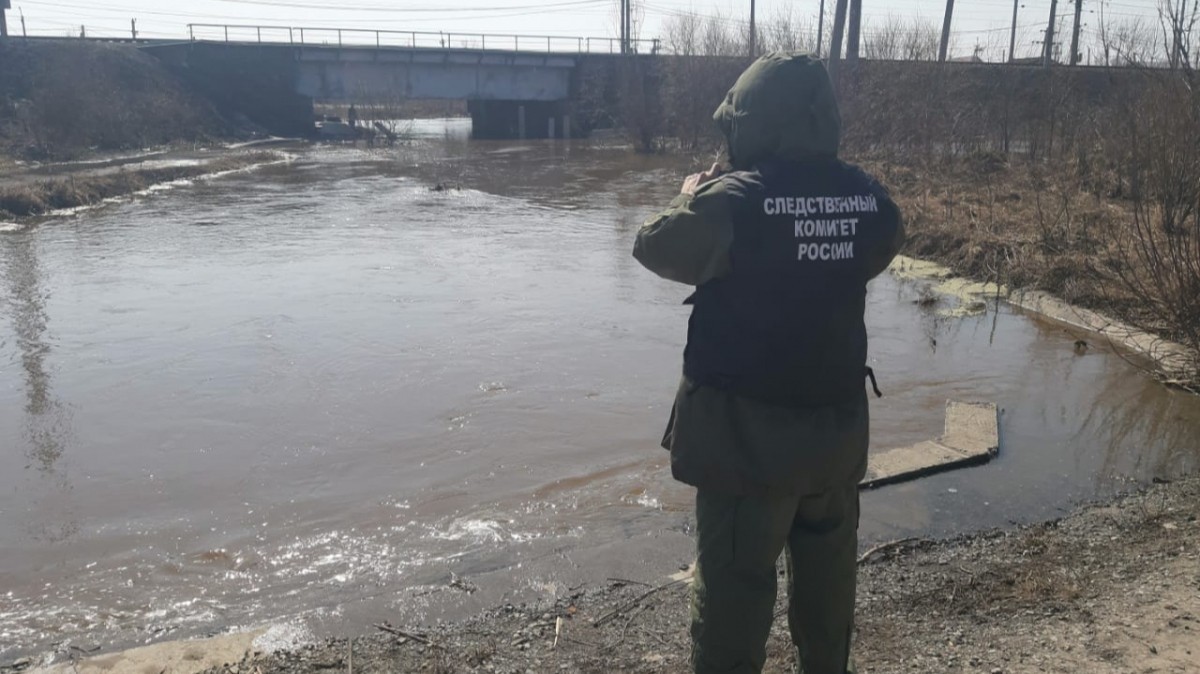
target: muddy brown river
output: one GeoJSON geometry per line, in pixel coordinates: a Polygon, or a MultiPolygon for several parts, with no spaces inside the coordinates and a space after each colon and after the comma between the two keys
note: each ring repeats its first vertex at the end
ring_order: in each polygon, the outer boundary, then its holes
{"type": "MultiPolygon", "coordinates": [[[[0,231],[0,664],[27,654],[63,658],[72,646],[113,648],[269,623],[280,641],[363,631],[380,619],[412,623],[453,617],[505,602],[531,601],[614,576],[655,583],[690,560],[690,490],[671,481],[659,440],[680,368],[688,289],[646,273],[629,255],[640,220],[675,194],[687,163],[677,158],[640,156],[600,143],[494,143],[467,141],[465,122],[420,124],[421,139],[394,149],[296,148],[290,164],[180,186],[91,211],[0,231]]],[[[884,449],[937,436],[947,398],[995,401],[1001,408],[1002,454],[991,464],[863,494],[863,544],[900,536],[945,534],[1052,517],[1074,505],[1134,484],[1200,469],[1200,399],[1165,390],[1099,343],[1080,353],[1073,334],[1000,305],[979,316],[947,317],[915,303],[923,283],[884,276],[870,290],[871,359],[887,397],[873,403],[873,449],[884,449]]]]}

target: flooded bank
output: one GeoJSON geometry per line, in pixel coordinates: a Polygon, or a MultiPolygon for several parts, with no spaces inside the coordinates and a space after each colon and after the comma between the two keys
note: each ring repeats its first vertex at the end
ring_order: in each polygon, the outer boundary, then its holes
{"type": "MultiPolygon", "coordinates": [[[[176,189],[0,236],[0,557],[0,659],[76,646],[112,648],[304,615],[300,626],[315,633],[354,633],[374,621],[449,617],[610,577],[656,580],[690,559],[690,490],[671,482],[659,440],[676,382],[686,322],[685,288],[657,279],[631,259],[632,234],[645,216],[671,199],[686,169],[676,158],[634,156],[623,149],[581,144],[472,142],[454,126],[419,129],[420,140],[388,150],[314,147],[287,164],[176,189]]],[[[1200,399],[1160,387],[1099,343],[1076,347],[1079,336],[1001,306],[965,315],[925,301],[924,282],[884,276],[873,284],[868,301],[872,362],[886,396],[872,406],[874,450],[925,440],[940,433],[947,399],[992,401],[1001,408],[1001,454],[992,464],[864,494],[863,535],[866,540],[967,530],[1045,518],[1134,482],[1196,471],[1200,456],[1200,399]]]]}

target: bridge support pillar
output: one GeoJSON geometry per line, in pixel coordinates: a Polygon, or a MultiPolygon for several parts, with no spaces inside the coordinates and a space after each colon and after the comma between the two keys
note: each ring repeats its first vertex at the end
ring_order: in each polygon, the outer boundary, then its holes
{"type": "Polygon", "coordinates": [[[472,136],[477,139],[502,140],[532,138],[543,138],[564,137],[563,133],[569,133],[569,124],[565,120],[561,129],[555,121],[565,113],[566,102],[554,101],[470,100],[467,106],[472,119],[472,136]]]}

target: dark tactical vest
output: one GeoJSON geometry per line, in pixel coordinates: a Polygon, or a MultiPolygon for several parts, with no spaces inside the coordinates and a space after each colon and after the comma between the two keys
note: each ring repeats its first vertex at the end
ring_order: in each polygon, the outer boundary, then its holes
{"type": "Polygon", "coordinates": [[[851,401],[863,393],[868,341],[864,321],[866,284],[878,271],[879,259],[896,235],[899,213],[883,188],[860,169],[832,159],[800,162],[766,162],[753,169],[722,176],[729,197],[733,222],[732,273],[698,287],[688,302],[693,305],[684,360],[684,374],[695,384],[712,386],[752,399],[792,407],[826,406],[851,401]]]}

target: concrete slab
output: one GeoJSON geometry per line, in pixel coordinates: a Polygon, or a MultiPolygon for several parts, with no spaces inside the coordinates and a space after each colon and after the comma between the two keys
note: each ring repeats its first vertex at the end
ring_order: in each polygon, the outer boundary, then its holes
{"type": "Polygon", "coordinates": [[[1187,382],[1197,377],[1196,365],[1185,346],[1105,316],[1097,312],[1072,305],[1045,292],[1033,290],[1022,290],[1012,294],[1007,300],[1013,305],[1062,325],[1095,333],[1107,340],[1112,345],[1148,358],[1155,363],[1169,383],[1187,382]]]}
{"type": "Polygon", "coordinates": [[[869,458],[867,473],[859,488],[869,489],[914,479],[939,472],[985,463],[991,460],[999,451],[998,412],[995,404],[948,401],[946,407],[945,432],[940,438],[873,454],[869,458]]]}
{"type": "Polygon", "coordinates": [[[957,277],[952,269],[937,263],[898,255],[889,268],[897,278],[930,281],[934,292],[959,297],[961,308],[945,312],[938,311],[942,315],[969,315],[974,302],[1001,297],[1011,305],[1049,321],[1098,335],[1115,347],[1144,357],[1152,361],[1166,383],[1184,385],[1200,377],[1199,364],[1186,346],[1111,318],[1101,313],[1073,305],[1044,291],[1028,289],[1017,289],[1010,292],[1008,288],[991,283],[980,283],[957,277]]]}

